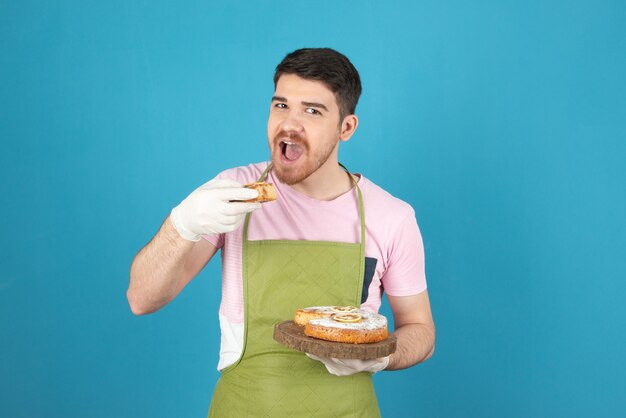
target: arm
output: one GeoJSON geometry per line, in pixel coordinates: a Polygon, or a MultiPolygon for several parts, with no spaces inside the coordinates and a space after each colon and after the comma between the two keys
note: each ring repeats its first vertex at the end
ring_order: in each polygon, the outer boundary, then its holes
{"type": "Polygon", "coordinates": [[[258,191],[245,188],[237,181],[226,179],[216,179],[206,183],[194,191],[173,210],[153,239],[137,254],[131,266],[130,281],[127,296],[132,312],[137,315],[154,312],[170,302],[198,273],[208,262],[217,251],[216,247],[202,239],[202,235],[212,235],[231,232],[239,227],[246,214],[261,207],[259,202],[235,202],[239,200],[254,199],[258,197],[258,191]]]}
{"type": "Polygon", "coordinates": [[[391,355],[387,370],[395,370],[407,368],[424,361],[431,357],[434,353],[435,335],[435,328],[433,320],[427,290],[418,294],[402,297],[398,297],[387,295],[394,316],[395,330],[394,334],[397,338],[397,351],[391,355]]]}
{"type": "Polygon", "coordinates": [[[180,292],[204,267],[217,251],[217,248],[205,240],[194,242],[182,238],[176,230],[168,216],[155,236],[135,257],[132,263],[130,273],[130,283],[127,292],[127,298],[132,311],[136,315],[147,314],[158,310],[175,298],[180,292]]]}

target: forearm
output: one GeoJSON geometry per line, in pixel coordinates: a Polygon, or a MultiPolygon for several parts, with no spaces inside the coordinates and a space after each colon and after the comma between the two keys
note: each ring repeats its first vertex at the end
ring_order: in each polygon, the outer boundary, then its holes
{"type": "Polygon", "coordinates": [[[132,263],[130,273],[130,281],[127,296],[131,309],[137,315],[153,312],[159,309],[175,297],[189,280],[185,272],[185,258],[191,251],[195,243],[182,238],[174,228],[168,217],[152,240],[138,253],[132,263]]]}
{"type": "Polygon", "coordinates": [[[406,324],[397,328],[394,333],[397,339],[397,347],[395,352],[391,355],[387,370],[395,370],[407,368],[424,361],[431,357],[434,352],[435,336],[434,327],[422,324],[406,324]]]}

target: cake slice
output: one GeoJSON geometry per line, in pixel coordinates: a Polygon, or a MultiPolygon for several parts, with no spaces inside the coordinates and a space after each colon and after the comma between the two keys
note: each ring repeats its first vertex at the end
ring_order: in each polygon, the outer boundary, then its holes
{"type": "Polygon", "coordinates": [[[272,183],[258,182],[246,184],[245,183],[244,187],[257,190],[258,192],[258,197],[254,199],[244,200],[244,202],[268,202],[273,201],[277,199],[276,190],[272,183]]]}

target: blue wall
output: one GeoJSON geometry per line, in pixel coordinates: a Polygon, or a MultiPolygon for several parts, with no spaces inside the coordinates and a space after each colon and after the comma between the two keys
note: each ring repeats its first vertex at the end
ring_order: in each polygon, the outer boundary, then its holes
{"type": "Polygon", "coordinates": [[[425,1],[421,2],[343,1],[168,2],[142,1],[0,1],[0,202],[0,417],[205,417],[216,378],[219,335],[220,264],[214,261],[174,302],[155,314],[138,318],[131,315],[125,299],[131,257],[150,239],[172,207],[197,186],[225,168],[268,159],[265,130],[273,68],[286,52],[305,46],[331,46],[349,55],[363,76],[364,94],[357,110],[361,122],[357,134],[341,149],[340,160],[413,205],[425,240],[429,289],[438,331],[437,352],[429,362],[409,370],[377,374],[375,380],[384,417],[613,417],[626,415],[626,307],[626,4],[618,1],[425,1]]]}

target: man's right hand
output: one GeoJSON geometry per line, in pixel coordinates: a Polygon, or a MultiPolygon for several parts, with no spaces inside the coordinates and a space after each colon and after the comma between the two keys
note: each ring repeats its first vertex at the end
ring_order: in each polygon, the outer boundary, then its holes
{"type": "Polygon", "coordinates": [[[182,238],[192,241],[199,241],[202,235],[211,235],[230,232],[238,228],[247,213],[251,212],[261,207],[261,203],[255,202],[250,203],[244,202],[231,202],[235,200],[245,200],[257,198],[258,194],[256,190],[244,188],[242,184],[230,179],[214,179],[204,184],[194,191],[171,211],[170,218],[174,227],[182,238]]]}

